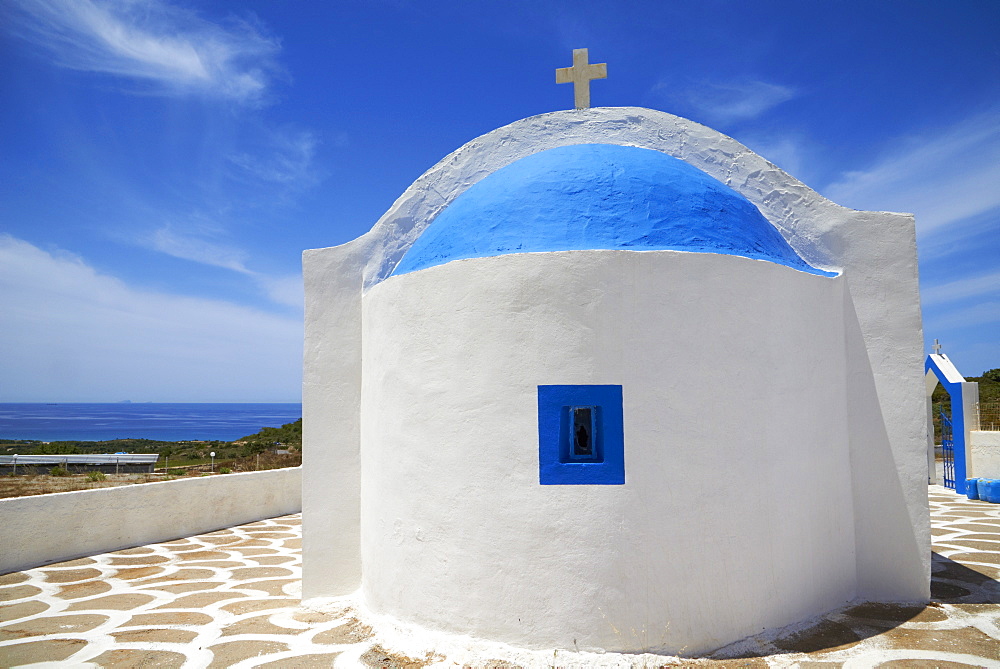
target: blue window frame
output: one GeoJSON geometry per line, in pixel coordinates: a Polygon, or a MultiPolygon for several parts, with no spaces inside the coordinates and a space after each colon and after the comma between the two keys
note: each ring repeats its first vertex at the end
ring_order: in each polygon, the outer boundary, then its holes
{"type": "Polygon", "coordinates": [[[539,385],[538,390],[539,449],[539,479],[541,485],[620,485],[625,483],[624,458],[622,385],[539,385]]]}

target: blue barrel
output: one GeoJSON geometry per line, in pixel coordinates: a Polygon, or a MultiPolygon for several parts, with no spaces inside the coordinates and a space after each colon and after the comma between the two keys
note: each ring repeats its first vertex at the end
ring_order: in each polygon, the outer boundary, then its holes
{"type": "Polygon", "coordinates": [[[986,490],[989,479],[981,478],[977,478],[977,491],[978,499],[983,501],[987,501],[987,494],[986,490]]]}
{"type": "Polygon", "coordinates": [[[986,488],[986,494],[985,501],[993,503],[1000,503],[1000,480],[994,479],[989,479],[986,488]]]}
{"type": "Polygon", "coordinates": [[[975,478],[967,479],[966,486],[966,492],[968,500],[978,500],[980,499],[978,491],[978,481],[981,479],[975,478]]]}

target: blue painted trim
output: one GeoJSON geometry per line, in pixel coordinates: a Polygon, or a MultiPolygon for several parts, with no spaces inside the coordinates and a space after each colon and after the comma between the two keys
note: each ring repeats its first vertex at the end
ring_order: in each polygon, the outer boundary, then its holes
{"type": "Polygon", "coordinates": [[[673,250],[733,255],[779,263],[810,274],[836,276],[808,265],[754,205],[741,194],[688,163],[655,150],[606,144],[584,144],[554,148],[527,156],[492,173],[467,189],[436,217],[406,252],[392,274],[398,275],[458,260],[518,253],[600,249],[643,250],[673,250]]]}
{"type": "Polygon", "coordinates": [[[955,476],[955,494],[966,494],[966,478],[967,474],[964,400],[961,382],[949,382],[931,355],[928,355],[925,362],[925,376],[928,371],[933,371],[939,382],[945,389],[951,400],[951,413],[955,476]]]}
{"type": "Polygon", "coordinates": [[[623,422],[623,394],[621,385],[538,385],[539,460],[539,481],[541,485],[621,485],[625,483],[623,422]],[[592,461],[574,461],[571,455],[570,407],[591,406],[598,408],[593,416],[595,457],[592,461]]]}

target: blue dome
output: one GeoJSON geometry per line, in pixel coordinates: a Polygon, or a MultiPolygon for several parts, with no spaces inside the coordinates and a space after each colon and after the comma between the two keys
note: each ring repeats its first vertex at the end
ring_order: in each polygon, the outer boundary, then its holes
{"type": "Polygon", "coordinates": [[[486,257],[515,253],[597,249],[670,250],[726,254],[771,261],[810,273],[834,276],[807,265],[750,201],[724,184],[683,161],[655,150],[604,144],[585,144],[555,148],[530,155],[494,172],[466,190],[443,210],[416,240],[392,273],[396,275],[436,266],[457,259],[486,257]]]}

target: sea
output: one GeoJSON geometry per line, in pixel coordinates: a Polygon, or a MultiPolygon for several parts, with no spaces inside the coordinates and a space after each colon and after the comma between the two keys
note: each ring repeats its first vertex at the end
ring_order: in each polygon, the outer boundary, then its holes
{"type": "Polygon", "coordinates": [[[0,438],[51,441],[73,440],[94,441],[124,438],[145,438],[165,441],[210,440],[231,441],[257,432],[264,427],[278,427],[301,418],[302,403],[0,403],[0,438]]]}

